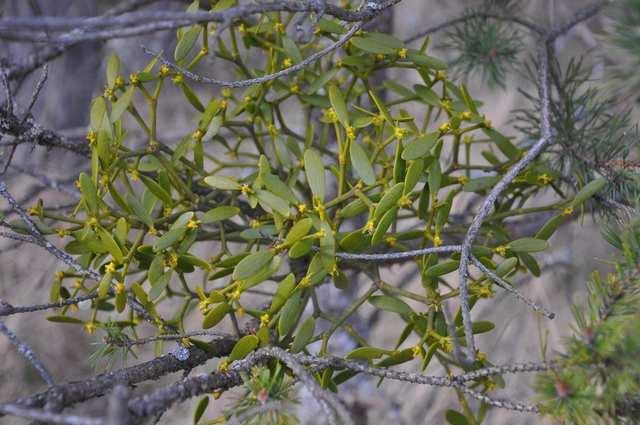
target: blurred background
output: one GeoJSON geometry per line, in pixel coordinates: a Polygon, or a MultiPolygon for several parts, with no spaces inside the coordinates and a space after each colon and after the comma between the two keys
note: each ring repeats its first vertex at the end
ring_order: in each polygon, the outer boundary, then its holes
{"type": "MultiPolygon", "coordinates": [[[[491,320],[498,324],[494,331],[479,338],[479,347],[498,363],[540,360],[540,333],[548,333],[549,354],[559,349],[571,321],[570,304],[581,301],[587,280],[594,269],[606,270],[610,252],[591,216],[586,215],[583,220],[572,221],[552,238],[552,248],[537,257],[543,267],[540,278],[515,280],[525,293],[558,314],[555,320],[539,322],[531,311],[510,297],[502,294],[474,310],[474,319],[491,320]]],[[[92,98],[103,91],[106,59],[116,49],[125,67],[124,74],[143,68],[150,59],[140,50],[141,43],[151,49],[172,51],[175,41],[174,31],[169,31],[141,37],[78,45],[50,63],[48,81],[32,113],[42,125],[76,138],[83,138],[87,128],[89,105],[92,98]]],[[[457,405],[455,391],[387,381],[378,390],[375,379],[357,377],[339,393],[360,420],[359,424],[444,424],[443,411],[457,405]]],[[[79,326],[51,323],[44,320],[48,312],[7,317],[6,325],[32,346],[57,380],[77,380],[94,374],[88,359],[99,336],[90,336],[79,326]]],[[[46,175],[73,188],[73,182],[79,172],[90,167],[86,159],[68,152],[23,145],[18,147],[6,177],[12,191],[24,207],[31,206],[40,197],[49,205],[65,205],[75,201],[71,196],[47,188],[39,176],[46,175]]],[[[39,247],[0,239],[0,298],[16,305],[47,301],[53,273],[63,266],[39,247]]],[[[512,111],[527,104],[518,90],[536,90],[524,73],[524,64],[534,52],[531,39],[522,32],[523,49],[502,87],[489,85],[478,75],[459,74],[467,80],[472,97],[485,100],[483,111],[504,134],[515,134],[512,111]]],[[[426,28],[462,14],[477,1],[405,0],[372,24],[377,29],[405,39],[426,28]]],[[[554,45],[562,62],[581,55],[594,67],[594,82],[607,82],[608,69],[621,60],[603,46],[603,32],[608,24],[607,15],[600,15],[578,26],[554,45]]],[[[0,13],[4,16],[30,16],[38,11],[45,15],[84,16],[101,14],[120,2],[104,0],[0,0],[0,13]]],[[[36,373],[4,338],[0,338],[0,400],[8,401],[45,388],[36,373]]],[[[161,107],[160,138],[175,142],[194,128],[193,111],[175,87],[169,87],[161,107]]],[[[519,14],[546,27],[560,23],[587,2],[578,0],[532,0],[520,2],[519,14]]],[[[365,308],[354,318],[353,325],[366,331],[376,346],[393,345],[399,324],[386,316],[381,320],[365,308]]],[[[545,422],[537,416],[498,410],[489,412],[487,424],[537,424],[545,422]]],[[[509,399],[526,399],[533,394],[529,375],[506,377],[509,399]]],[[[390,282],[413,279],[406,288],[421,287],[411,264],[389,266],[383,278],[390,282]]],[[[159,424],[190,424],[195,400],[174,408],[160,419],[159,424]]],[[[14,59],[30,55],[34,47],[28,44],[0,42],[0,56],[14,59]]],[[[315,403],[301,391],[299,415],[302,423],[314,424],[319,416],[315,403]]],[[[229,70],[212,58],[198,67],[201,73],[223,79],[235,79],[229,70]]],[[[455,53],[447,47],[446,37],[439,33],[432,36],[431,55],[449,60],[455,59],[455,53]]],[[[38,77],[38,71],[19,83],[18,104],[27,102],[38,77]]],[[[98,413],[106,407],[105,399],[98,399],[76,407],[77,412],[98,413]]],[[[150,7],[156,10],[184,10],[185,1],[156,1],[150,7]]],[[[336,309],[344,307],[345,300],[335,299],[335,292],[327,291],[325,303],[336,309]]],[[[140,391],[179,379],[178,374],[141,385],[140,391]]],[[[232,390],[213,405],[218,410],[240,395],[232,390]]],[[[153,347],[146,347],[135,362],[153,358],[153,347]]],[[[336,351],[347,351],[352,343],[346,338],[337,343],[336,351]]],[[[7,425],[27,423],[23,420],[4,417],[0,422],[7,425]]],[[[193,372],[211,371],[215,365],[213,361],[193,372]]],[[[220,89],[195,85],[202,93],[220,89]]],[[[442,370],[429,366],[428,373],[441,374],[442,370]]],[[[397,81],[409,86],[418,81],[397,81]]],[[[358,288],[350,296],[358,296],[358,288]]]]}

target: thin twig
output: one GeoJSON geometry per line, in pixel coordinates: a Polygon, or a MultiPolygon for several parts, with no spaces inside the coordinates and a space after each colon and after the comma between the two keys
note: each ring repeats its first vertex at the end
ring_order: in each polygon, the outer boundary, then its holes
{"type": "Polygon", "coordinates": [[[22,355],[25,359],[26,358],[37,371],[41,377],[50,387],[55,384],[51,375],[30,346],[19,339],[16,334],[6,327],[3,321],[0,321],[0,333],[4,334],[22,355]]]}

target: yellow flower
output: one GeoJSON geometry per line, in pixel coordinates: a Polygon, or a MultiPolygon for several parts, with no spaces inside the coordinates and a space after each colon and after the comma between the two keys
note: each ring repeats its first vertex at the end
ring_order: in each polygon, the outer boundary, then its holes
{"type": "Polygon", "coordinates": [[[240,299],[241,295],[241,291],[238,289],[236,289],[236,290],[229,294],[229,299],[232,301],[236,301],[240,299]]]}
{"type": "Polygon", "coordinates": [[[199,141],[202,139],[205,134],[205,132],[201,129],[197,129],[197,130],[193,132],[191,136],[194,140],[199,141]]]}
{"type": "Polygon", "coordinates": [[[484,383],[487,390],[488,391],[494,391],[497,387],[496,383],[491,379],[486,379],[484,383]]]}
{"type": "Polygon", "coordinates": [[[338,69],[339,68],[343,67],[344,63],[343,65],[343,60],[340,58],[338,58],[335,63],[335,65],[338,69]]]}
{"type": "Polygon", "coordinates": [[[241,193],[245,194],[246,195],[252,193],[253,191],[249,185],[247,184],[242,184],[241,187],[241,193]]]}
{"type": "Polygon", "coordinates": [[[346,135],[348,140],[354,140],[356,136],[354,128],[351,126],[347,126],[345,129],[346,135]]]}
{"type": "Polygon", "coordinates": [[[179,85],[183,83],[184,82],[184,78],[182,74],[178,73],[176,73],[176,75],[172,78],[172,82],[177,85],[179,85]]]}
{"type": "Polygon", "coordinates": [[[180,345],[187,348],[193,346],[193,344],[188,337],[182,337],[180,341],[180,345]]]}
{"type": "Polygon", "coordinates": [[[379,62],[384,60],[384,54],[380,53],[379,53],[375,55],[374,59],[379,62]]]}
{"type": "Polygon", "coordinates": [[[230,88],[226,88],[222,90],[222,95],[224,98],[228,98],[232,97],[233,93],[231,89],[230,88]]]}
{"type": "Polygon", "coordinates": [[[246,25],[243,23],[241,23],[238,27],[238,31],[241,33],[245,33],[246,31],[246,25]]]}
{"type": "Polygon", "coordinates": [[[406,48],[402,48],[398,50],[398,57],[401,59],[405,59],[407,56],[408,50],[406,48]]]}
{"type": "Polygon", "coordinates": [[[39,209],[36,207],[31,207],[27,209],[27,213],[34,216],[39,214],[39,209]]]}
{"type": "Polygon", "coordinates": [[[282,23],[280,22],[276,22],[274,26],[274,30],[279,33],[283,33],[284,31],[284,27],[282,23]]]}
{"type": "Polygon", "coordinates": [[[260,316],[260,326],[263,327],[268,325],[270,320],[270,318],[269,314],[265,313],[260,316]]]}
{"type": "Polygon", "coordinates": [[[115,78],[114,83],[114,88],[120,88],[124,86],[125,85],[125,81],[123,77],[119,75],[115,78]]]}
{"type": "Polygon", "coordinates": [[[371,219],[367,221],[364,227],[364,231],[369,234],[373,233],[375,229],[375,224],[374,220],[371,219]]]}
{"type": "Polygon", "coordinates": [[[299,90],[299,85],[294,83],[289,86],[289,91],[293,94],[299,93],[300,89],[299,90]]]}
{"type": "Polygon", "coordinates": [[[439,342],[439,344],[443,351],[444,351],[448,353],[452,352],[453,348],[451,337],[442,337],[439,342]]]}
{"type": "Polygon", "coordinates": [[[381,126],[382,125],[384,121],[384,117],[381,115],[376,115],[372,120],[372,124],[377,127],[381,126]]]}
{"type": "Polygon", "coordinates": [[[470,111],[464,111],[463,113],[462,111],[461,118],[464,120],[469,120],[471,117],[472,116],[470,111]]]}
{"type": "Polygon", "coordinates": [[[56,271],[58,272],[55,272],[55,278],[58,280],[60,280],[64,278],[64,272],[60,271],[56,271]]]}
{"type": "Polygon", "coordinates": [[[409,208],[412,204],[412,202],[409,196],[408,195],[404,195],[399,199],[398,204],[401,207],[409,208]]]}
{"type": "Polygon", "coordinates": [[[250,224],[250,227],[255,229],[256,228],[260,227],[261,225],[260,221],[255,219],[252,219],[249,224],[250,224]]]}
{"type": "Polygon", "coordinates": [[[112,101],[115,100],[115,95],[113,89],[107,86],[106,86],[103,92],[103,96],[105,99],[112,100],[112,101]]]}
{"type": "Polygon", "coordinates": [[[449,122],[444,122],[439,126],[439,130],[441,133],[445,133],[451,130],[451,126],[449,122]]]}
{"type": "Polygon", "coordinates": [[[493,251],[499,255],[503,257],[506,256],[507,249],[506,246],[502,245],[495,247],[493,251]]]}
{"type": "Polygon", "coordinates": [[[117,282],[115,285],[115,293],[117,294],[121,294],[125,292],[126,290],[126,288],[124,282],[117,282]]]}
{"type": "Polygon", "coordinates": [[[453,108],[452,103],[450,99],[443,99],[441,103],[444,110],[448,112],[451,112],[453,108]]]}
{"type": "Polygon", "coordinates": [[[572,214],[574,210],[572,206],[569,206],[564,208],[561,215],[564,216],[568,216],[572,214]]]}
{"type": "Polygon", "coordinates": [[[198,309],[199,309],[201,313],[205,314],[207,311],[210,304],[210,301],[207,299],[202,299],[198,304],[198,309]]]}
{"type": "Polygon", "coordinates": [[[213,398],[216,400],[217,400],[221,397],[222,393],[221,391],[214,391],[212,394],[213,398]]]}
{"type": "Polygon", "coordinates": [[[129,79],[130,83],[135,86],[136,84],[137,86],[140,82],[140,79],[138,74],[136,73],[132,73],[131,75],[130,73],[129,79]]]}
{"type": "Polygon", "coordinates": [[[491,128],[492,126],[492,121],[486,118],[484,118],[482,124],[485,128],[491,128]]]}
{"type": "Polygon", "coordinates": [[[237,313],[238,317],[240,317],[244,316],[245,312],[244,308],[240,307],[236,309],[236,315],[237,313]]]}
{"type": "Polygon", "coordinates": [[[103,186],[107,186],[109,182],[109,176],[105,174],[106,175],[102,175],[100,179],[100,184],[103,186]]]}
{"type": "Polygon", "coordinates": [[[325,237],[326,236],[326,232],[324,228],[321,228],[321,229],[314,234],[314,235],[317,239],[321,239],[325,237]]]}
{"type": "Polygon", "coordinates": [[[108,263],[105,268],[105,272],[108,273],[115,273],[116,271],[116,266],[114,262],[113,261],[109,263],[108,263]]]}
{"type": "Polygon", "coordinates": [[[487,286],[482,286],[478,288],[478,295],[483,298],[491,298],[493,295],[493,290],[491,285],[485,285],[487,286]]]}
{"type": "Polygon", "coordinates": [[[91,131],[88,132],[86,136],[86,140],[88,141],[90,146],[93,146],[97,141],[97,136],[96,132],[91,130],[91,131]]]}
{"type": "Polygon", "coordinates": [[[323,118],[328,121],[333,123],[337,121],[337,115],[334,109],[332,108],[328,108],[323,110],[323,118]]]}
{"type": "Polygon", "coordinates": [[[478,351],[477,354],[477,359],[481,362],[487,361],[486,360],[487,358],[487,354],[484,352],[478,351]]]}
{"type": "Polygon", "coordinates": [[[442,240],[440,236],[439,235],[435,235],[433,239],[433,245],[436,247],[438,247],[442,245],[442,240]]]}
{"type": "Polygon", "coordinates": [[[186,227],[190,230],[194,230],[198,228],[200,223],[200,221],[196,219],[192,218],[187,222],[186,227]]]}
{"type": "Polygon", "coordinates": [[[222,372],[226,372],[228,369],[229,364],[228,360],[222,360],[218,365],[218,371],[222,372]]]}
{"type": "Polygon", "coordinates": [[[165,258],[164,264],[169,268],[174,269],[178,264],[178,257],[176,253],[175,252],[171,252],[168,254],[168,258],[165,258]]]}
{"type": "Polygon", "coordinates": [[[137,169],[133,169],[130,173],[131,179],[132,181],[136,181],[139,180],[139,173],[137,169]]]}
{"type": "Polygon", "coordinates": [[[395,236],[391,235],[385,238],[386,243],[391,247],[393,247],[395,246],[397,242],[397,238],[395,236]]]}
{"type": "Polygon", "coordinates": [[[473,137],[468,135],[463,137],[463,143],[467,145],[470,145],[473,141],[473,137]]]}
{"type": "Polygon", "coordinates": [[[78,290],[83,288],[83,283],[81,279],[76,279],[73,284],[74,289],[76,289],[78,290]]]}
{"type": "Polygon", "coordinates": [[[84,325],[84,329],[91,335],[94,333],[96,327],[94,323],[95,322],[88,322],[84,325]]]}
{"type": "Polygon", "coordinates": [[[446,73],[443,71],[437,71],[435,77],[436,81],[441,81],[446,79],[446,73]]]}
{"type": "Polygon", "coordinates": [[[248,95],[245,95],[243,99],[244,103],[250,103],[252,101],[252,97],[248,95]]]}
{"type": "Polygon", "coordinates": [[[90,227],[94,227],[98,225],[99,223],[97,218],[95,217],[90,217],[87,223],[90,227]]]}
{"type": "Polygon", "coordinates": [[[458,176],[458,180],[457,178],[459,184],[464,185],[468,183],[469,182],[469,178],[465,175],[458,176]]]}
{"type": "Polygon", "coordinates": [[[394,128],[394,137],[399,140],[402,140],[406,134],[407,132],[407,130],[401,127],[397,126],[395,127],[394,128]]]}
{"type": "Polygon", "coordinates": [[[157,235],[157,229],[153,226],[148,229],[148,234],[153,236],[157,235]]]}
{"type": "Polygon", "coordinates": [[[413,347],[412,352],[413,357],[420,357],[422,354],[422,347],[421,345],[417,345],[413,347]]]}
{"type": "Polygon", "coordinates": [[[301,288],[302,287],[303,288],[311,286],[311,277],[308,275],[304,275],[306,276],[302,278],[299,284],[301,288]]]}
{"type": "Polygon", "coordinates": [[[537,181],[542,185],[547,185],[553,181],[553,178],[547,174],[545,172],[537,177],[537,181]]]}
{"type": "Polygon", "coordinates": [[[171,71],[170,67],[165,64],[164,64],[160,67],[159,71],[159,75],[162,77],[165,77],[169,75],[171,71]]]}
{"type": "Polygon", "coordinates": [[[222,100],[221,100],[219,104],[221,110],[222,109],[226,109],[228,106],[228,101],[224,99],[222,100]]]}
{"type": "Polygon", "coordinates": [[[288,68],[292,66],[293,64],[292,60],[289,58],[285,58],[287,59],[284,59],[282,64],[284,68],[288,68]]]}
{"type": "Polygon", "coordinates": [[[298,203],[296,207],[299,213],[302,214],[306,212],[308,208],[306,204],[302,203],[298,203]]]}

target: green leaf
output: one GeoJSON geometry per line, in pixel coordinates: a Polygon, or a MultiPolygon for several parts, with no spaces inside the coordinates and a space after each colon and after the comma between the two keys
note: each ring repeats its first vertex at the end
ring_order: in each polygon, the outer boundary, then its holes
{"type": "Polygon", "coordinates": [[[174,245],[182,239],[186,233],[186,226],[181,226],[170,230],[165,233],[154,243],[153,248],[154,252],[159,252],[169,247],[174,245]]]}
{"type": "Polygon", "coordinates": [[[268,313],[271,315],[275,314],[285,303],[289,297],[291,293],[296,286],[295,277],[291,272],[280,282],[277,289],[275,294],[272,299],[270,308],[268,313]]]}
{"type": "Polygon", "coordinates": [[[419,137],[407,143],[402,153],[402,158],[405,160],[412,160],[425,157],[433,147],[436,143],[438,139],[438,132],[433,132],[419,137]]]}
{"type": "Polygon", "coordinates": [[[179,39],[174,52],[174,58],[176,62],[180,62],[184,60],[191,50],[195,44],[202,29],[201,25],[194,25],[187,30],[179,39]]]}
{"type": "Polygon", "coordinates": [[[249,354],[258,346],[259,340],[255,335],[246,335],[239,340],[234,346],[229,356],[228,361],[231,362],[245,358],[249,354]]]}
{"type": "Polygon", "coordinates": [[[428,277],[435,277],[444,275],[452,272],[458,269],[459,265],[459,261],[455,260],[450,260],[441,262],[428,268],[424,274],[428,277]]]}
{"type": "Polygon", "coordinates": [[[257,190],[255,194],[263,208],[267,207],[273,211],[285,217],[289,216],[290,212],[290,207],[289,202],[266,190],[257,190]]]}
{"type": "Polygon", "coordinates": [[[120,96],[112,107],[111,114],[111,122],[114,123],[121,118],[122,114],[127,110],[132,101],[135,88],[132,84],[121,96],[120,96]]]}
{"type": "Polygon", "coordinates": [[[422,101],[428,105],[438,108],[440,108],[442,105],[440,97],[431,89],[423,85],[418,84],[413,87],[416,93],[422,101]]]}
{"type": "Polygon", "coordinates": [[[111,285],[112,277],[111,273],[105,273],[99,284],[98,290],[98,294],[99,298],[104,298],[107,294],[111,285]]]}
{"type": "Polygon", "coordinates": [[[448,423],[452,425],[469,425],[469,423],[464,415],[456,411],[452,410],[447,410],[445,414],[445,417],[448,423]]]}
{"type": "Polygon", "coordinates": [[[410,193],[418,182],[424,171],[425,162],[422,158],[411,161],[405,176],[404,187],[403,192],[405,195],[410,193]]]}
{"type": "Polygon", "coordinates": [[[101,241],[107,250],[112,256],[117,263],[122,263],[124,260],[124,256],[122,251],[117,243],[114,239],[111,234],[104,229],[100,228],[97,233],[101,241]]]}
{"type": "Polygon", "coordinates": [[[201,217],[201,221],[203,224],[207,224],[224,220],[228,219],[237,215],[240,211],[239,207],[231,206],[221,206],[210,210],[201,217]]]}
{"type": "Polygon", "coordinates": [[[202,325],[202,329],[208,329],[218,324],[225,316],[234,309],[227,303],[223,302],[208,312],[204,318],[202,325]]]}
{"type": "Polygon", "coordinates": [[[512,241],[506,247],[515,252],[537,252],[542,251],[548,248],[548,243],[546,240],[531,238],[523,238],[512,241]]]}
{"type": "Polygon", "coordinates": [[[222,176],[213,175],[204,178],[204,182],[211,187],[222,190],[240,190],[241,186],[238,182],[231,178],[222,176]]]}
{"type": "Polygon", "coordinates": [[[106,75],[107,83],[108,87],[113,87],[119,72],[120,64],[119,57],[114,51],[110,56],[107,65],[106,75]]]}
{"type": "Polygon", "coordinates": [[[307,178],[307,182],[314,196],[320,200],[321,202],[324,201],[326,188],[326,179],[323,161],[319,153],[313,149],[306,149],[304,155],[304,161],[305,173],[307,178]]]}
{"type": "Polygon", "coordinates": [[[157,299],[167,287],[174,271],[170,269],[165,273],[160,276],[151,287],[149,293],[149,298],[153,300],[157,299]]]}
{"type": "Polygon", "coordinates": [[[506,137],[497,131],[493,129],[489,128],[482,128],[483,132],[493,141],[501,152],[508,158],[512,160],[518,158],[520,154],[520,150],[506,137]]]}
{"type": "Polygon", "coordinates": [[[365,184],[369,185],[373,185],[376,180],[375,172],[369,158],[363,148],[354,140],[350,144],[350,155],[351,161],[356,172],[360,179],[362,179],[365,184]]]}
{"type": "Polygon", "coordinates": [[[136,217],[137,217],[150,228],[153,227],[153,221],[151,217],[140,201],[130,194],[126,194],[126,203],[133,211],[136,217]]]}
{"type": "Polygon", "coordinates": [[[380,217],[392,208],[396,206],[397,203],[402,196],[404,188],[404,181],[396,184],[386,192],[379,202],[374,212],[373,217],[374,220],[380,217]]]}
{"type": "Polygon", "coordinates": [[[87,207],[91,214],[97,214],[98,210],[98,197],[97,190],[90,177],[86,173],[82,172],[79,176],[80,188],[82,192],[84,201],[85,200],[87,207]]]}
{"type": "Polygon", "coordinates": [[[51,322],[61,323],[80,324],[84,324],[84,321],[81,320],[74,317],[65,316],[59,315],[52,315],[54,316],[49,316],[45,319],[51,322]]]}
{"type": "Polygon", "coordinates": [[[369,37],[363,36],[356,36],[351,38],[350,43],[362,50],[366,52],[378,54],[395,54],[395,49],[386,45],[380,44],[374,39],[369,37]]]}
{"type": "Polygon", "coordinates": [[[442,178],[442,172],[439,160],[434,160],[429,169],[428,179],[428,183],[431,193],[435,195],[439,190],[441,186],[442,178]]]}
{"type": "Polygon", "coordinates": [[[313,239],[304,239],[306,240],[301,240],[295,243],[289,250],[288,255],[291,259],[295,259],[300,258],[306,255],[310,252],[313,245],[313,239]]]}
{"type": "Polygon", "coordinates": [[[386,354],[390,353],[391,351],[373,347],[360,347],[348,353],[345,357],[347,359],[360,359],[371,360],[379,358],[386,354]]]}
{"type": "Polygon", "coordinates": [[[565,221],[565,217],[561,215],[558,215],[551,218],[546,222],[542,226],[535,235],[535,239],[548,240],[561,224],[565,221]]]}
{"type": "Polygon", "coordinates": [[[293,329],[303,308],[301,300],[302,291],[298,290],[293,293],[288,299],[284,305],[278,321],[278,332],[281,338],[288,335],[293,329]]]}
{"type": "Polygon", "coordinates": [[[307,235],[313,224],[313,220],[310,218],[303,218],[295,223],[288,232],[284,242],[285,245],[290,246],[296,242],[303,237],[307,235]]]}
{"type": "Polygon", "coordinates": [[[447,69],[447,64],[439,59],[423,54],[417,50],[409,49],[407,53],[407,59],[413,62],[414,64],[424,66],[436,70],[443,70],[447,69]]]}
{"type": "Polygon", "coordinates": [[[282,39],[283,48],[288,57],[295,63],[299,63],[303,61],[302,55],[298,47],[294,41],[290,38],[285,35],[282,39]]]}
{"type": "Polygon", "coordinates": [[[144,175],[140,174],[140,178],[145,186],[146,186],[151,193],[152,193],[166,205],[172,205],[172,199],[170,193],[165,190],[162,186],[152,179],[144,175]]]}
{"type": "Polygon", "coordinates": [[[397,298],[391,296],[385,295],[375,296],[369,297],[368,301],[375,307],[379,309],[396,313],[407,316],[411,315],[413,311],[408,304],[401,300],[397,298]]]}
{"type": "Polygon", "coordinates": [[[390,226],[396,219],[398,209],[397,207],[393,207],[383,215],[378,224],[371,238],[370,244],[373,246],[381,242],[390,226]]]}
{"type": "Polygon", "coordinates": [[[576,195],[573,200],[571,205],[575,207],[576,206],[580,205],[595,195],[607,185],[607,178],[601,177],[590,182],[581,189],[576,195]]]}
{"type": "Polygon", "coordinates": [[[344,98],[341,90],[338,86],[334,85],[329,85],[329,98],[332,106],[336,113],[337,118],[344,127],[349,127],[349,116],[344,98]]]}
{"type": "Polygon", "coordinates": [[[304,321],[294,338],[291,348],[291,352],[296,353],[302,351],[310,341],[313,336],[315,329],[315,320],[312,315],[306,320],[304,321]]]}
{"type": "Polygon", "coordinates": [[[535,258],[527,253],[522,252],[518,254],[521,261],[534,276],[539,277],[541,273],[540,268],[535,258]]]}
{"type": "Polygon", "coordinates": [[[515,257],[510,257],[501,262],[497,267],[495,271],[496,275],[503,277],[516,268],[518,261],[519,260],[515,257]]]}
{"type": "Polygon", "coordinates": [[[236,265],[232,276],[234,280],[244,280],[256,274],[265,266],[269,263],[274,256],[274,251],[267,249],[262,249],[245,257],[236,265]]]}
{"type": "Polygon", "coordinates": [[[471,180],[464,185],[462,189],[466,192],[478,192],[482,191],[487,190],[495,186],[500,180],[500,176],[488,176],[484,177],[481,177],[471,180]]]}
{"type": "Polygon", "coordinates": [[[193,424],[195,425],[199,422],[207,408],[209,404],[209,396],[205,396],[199,401],[197,406],[194,412],[193,424]]]}

